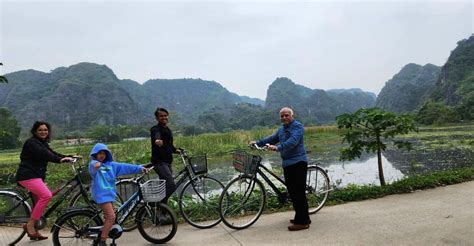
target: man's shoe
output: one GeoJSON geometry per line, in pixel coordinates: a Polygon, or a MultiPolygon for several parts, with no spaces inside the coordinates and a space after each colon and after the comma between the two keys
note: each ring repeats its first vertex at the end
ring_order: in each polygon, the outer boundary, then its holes
{"type": "Polygon", "coordinates": [[[309,224],[293,224],[289,226],[288,225],[288,230],[291,231],[295,231],[307,229],[310,227],[309,224]]]}
{"type": "MultiPolygon", "coordinates": [[[[292,219],[290,219],[290,222],[291,224],[295,224],[295,221],[292,219]]],[[[308,224],[311,224],[311,220],[309,220],[308,224]]]]}

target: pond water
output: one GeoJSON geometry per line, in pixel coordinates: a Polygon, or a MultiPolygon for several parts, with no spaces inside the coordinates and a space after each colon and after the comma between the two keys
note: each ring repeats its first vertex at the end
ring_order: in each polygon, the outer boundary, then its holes
{"type": "MultiPolygon", "coordinates": [[[[344,187],[350,184],[379,184],[378,173],[377,159],[376,155],[370,155],[369,157],[361,160],[342,162],[331,162],[320,166],[327,171],[331,181],[333,183],[340,187],[344,187]]],[[[220,163],[213,165],[209,171],[210,175],[211,175],[226,183],[239,174],[231,165],[231,160],[227,163],[220,163]]],[[[392,182],[401,179],[405,175],[383,156],[382,158],[385,180],[388,182],[392,182]]],[[[281,161],[278,156],[264,156],[262,163],[272,171],[283,176],[283,172],[281,166],[281,161]]]]}
{"type": "MultiPolygon", "coordinates": [[[[382,162],[385,181],[389,183],[399,180],[408,175],[422,173],[432,171],[437,171],[472,165],[474,158],[472,151],[467,149],[459,149],[457,150],[409,151],[403,150],[387,150],[382,156],[382,162]]],[[[377,156],[374,154],[364,154],[358,159],[342,162],[335,159],[336,153],[322,155],[309,155],[310,160],[317,160],[321,163],[320,166],[327,171],[332,183],[339,187],[345,187],[350,184],[355,184],[364,185],[369,184],[378,185],[380,184],[378,172],[377,156]]],[[[239,173],[231,166],[231,160],[210,164],[209,173],[220,180],[225,184],[239,173]]],[[[281,160],[278,154],[272,153],[266,153],[262,157],[262,163],[274,172],[283,176],[283,172],[281,166],[281,160]]]]}

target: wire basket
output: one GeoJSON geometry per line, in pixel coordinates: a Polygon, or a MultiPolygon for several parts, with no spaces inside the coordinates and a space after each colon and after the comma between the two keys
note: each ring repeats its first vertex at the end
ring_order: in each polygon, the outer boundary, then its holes
{"type": "Polygon", "coordinates": [[[242,173],[251,175],[255,175],[257,171],[257,168],[261,161],[261,157],[257,155],[253,155],[245,153],[246,152],[235,152],[233,156],[233,165],[236,170],[242,173]]]}
{"type": "Polygon", "coordinates": [[[195,175],[204,174],[208,172],[207,163],[207,159],[206,155],[201,155],[203,156],[194,156],[189,158],[189,165],[190,165],[192,170],[195,175]]]}
{"type": "Polygon", "coordinates": [[[77,175],[80,180],[83,184],[88,184],[90,183],[92,179],[90,174],[89,173],[87,166],[82,166],[78,168],[77,169],[77,175]]]}
{"type": "Polygon", "coordinates": [[[140,189],[142,193],[143,199],[146,202],[159,202],[165,198],[166,194],[166,181],[162,179],[151,179],[140,185],[140,189]]]}

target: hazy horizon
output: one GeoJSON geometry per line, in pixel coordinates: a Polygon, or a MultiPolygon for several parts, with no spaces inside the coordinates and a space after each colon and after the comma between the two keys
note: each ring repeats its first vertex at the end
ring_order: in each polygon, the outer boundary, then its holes
{"type": "Polygon", "coordinates": [[[385,83],[409,63],[443,65],[458,41],[469,37],[473,32],[473,1],[385,1],[381,2],[345,1],[307,1],[303,2],[271,1],[240,2],[232,1],[179,1],[175,2],[155,1],[131,2],[103,1],[67,2],[41,1],[11,1],[1,0],[0,5],[0,60],[4,65],[0,70],[1,74],[30,69],[46,72],[61,66],[67,67],[83,61],[106,65],[113,70],[119,79],[129,79],[142,83],[151,79],[199,78],[218,82],[230,91],[240,95],[265,99],[268,86],[278,77],[287,77],[296,83],[312,89],[341,89],[358,88],[378,94],[385,83]]]}

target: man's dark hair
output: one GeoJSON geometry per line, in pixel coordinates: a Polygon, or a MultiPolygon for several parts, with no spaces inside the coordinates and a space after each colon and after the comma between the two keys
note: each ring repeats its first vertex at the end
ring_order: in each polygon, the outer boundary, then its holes
{"type": "Polygon", "coordinates": [[[50,124],[44,121],[36,121],[33,125],[30,131],[33,136],[35,136],[35,134],[38,128],[42,125],[46,125],[46,126],[48,129],[48,137],[45,139],[48,141],[50,140],[51,132],[51,128],[50,124]]]}
{"type": "Polygon", "coordinates": [[[168,116],[169,114],[169,112],[164,108],[158,107],[155,111],[154,113],[155,117],[158,117],[158,115],[160,111],[163,112],[165,112],[168,116]]]}

